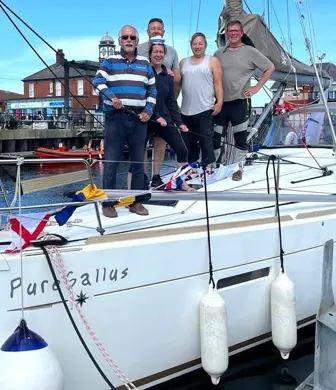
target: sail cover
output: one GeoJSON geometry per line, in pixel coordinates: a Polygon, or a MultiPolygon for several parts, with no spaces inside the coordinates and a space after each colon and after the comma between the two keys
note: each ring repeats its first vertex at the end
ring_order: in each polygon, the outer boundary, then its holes
{"type": "MultiPolygon", "coordinates": [[[[244,11],[242,4],[242,0],[227,0],[219,18],[218,24],[217,43],[218,47],[224,47],[226,42],[225,27],[228,22],[234,20],[238,20],[243,24],[246,43],[250,40],[256,48],[272,61],[276,69],[273,73],[271,79],[275,81],[286,81],[291,84],[306,85],[318,85],[317,78],[313,67],[303,63],[292,57],[282,47],[269,30],[262,17],[256,14],[249,14],[244,11]]],[[[330,76],[323,71],[321,80],[323,87],[326,88],[330,86],[332,81],[330,76]]]]}

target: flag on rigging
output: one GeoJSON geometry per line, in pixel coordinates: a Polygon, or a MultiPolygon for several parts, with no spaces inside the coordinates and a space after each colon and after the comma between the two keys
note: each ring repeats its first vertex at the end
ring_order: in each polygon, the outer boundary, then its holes
{"type": "MultiPolygon", "coordinates": [[[[86,200],[106,200],[107,196],[104,191],[97,188],[96,185],[89,184],[81,190],[76,192],[72,198],[72,202],[83,202],[86,200]]],[[[75,205],[73,206],[67,206],[55,213],[55,219],[60,226],[64,225],[67,222],[74,212],[80,205],[75,205]]]]}
{"type": "Polygon", "coordinates": [[[47,224],[52,214],[40,213],[31,213],[18,216],[14,216],[10,217],[9,221],[10,229],[11,241],[10,245],[5,248],[2,246],[3,251],[7,253],[14,253],[24,249],[30,245],[32,240],[36,240],[47,224]],[[21,232],[22,238],[19,237],[21,232]]]}
{"type": "Polygon", "coordinates": [[[198,164],[196,163],[190,163],[182,166],[169,178],[166,184],[164,189],[168,191],[171,190],[181,190],[182,188],[183,182],[189,179],[200,176],[199,175],[198,168],[198,164]]]}

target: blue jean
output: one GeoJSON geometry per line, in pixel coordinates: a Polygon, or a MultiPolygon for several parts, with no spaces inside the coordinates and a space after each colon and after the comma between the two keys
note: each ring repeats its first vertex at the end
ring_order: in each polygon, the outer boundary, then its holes
{"type": "MultiPolygon", "coordinates": [[[[132,170],[131,190],[144,190],[144,154],[147,138],[147,123],[142,122],[132,114],[120,111],[113,113],[107,113],[105,119],[104,152],[104,159],[108,161],[104,163],[103,186],[104,189],[116,189],[116,182],[117,170],[122,157],[125,142],[128,141],[129,150],[132,170]]],[[[104,202],[102,207],[109,207],[109,202],[104,202]]]]}

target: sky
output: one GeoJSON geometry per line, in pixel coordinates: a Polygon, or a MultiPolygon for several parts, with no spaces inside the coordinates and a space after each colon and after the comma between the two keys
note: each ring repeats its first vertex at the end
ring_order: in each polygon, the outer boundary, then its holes
{"type": "MultiPolygon", "coordinates": [[[[146,29],[148,20],[153,17],[161,17],[165,22],[165,32],[166,43],[176,47],[180,59],[190,54],[188,41],[196,29],[206,34],[208,41],[208,54],[213,54],[217,48],[215,40],[218,28],[218,18],[224,6],[224,0],[148,0],[108,1],[98,4],[84,0],[58,0],[54,2],[43,0],[4,0],[2,1],[22,18],[56,49],[63,49],[67,60],[98,60],[98,46],[100,38],[107,32],[116,40],[120,27],[125,24],[132,24],[138,29],[141,43],[147,39],[146,29]]],[[[0,35],[1,39],[0,62],[0,89],[23,93],[23,78],[44,68],[43,64],[15,29],[0,8],[0,35]]],[[[288,42],[288,24],[290,27],[294,57],[309,64],[309,57],[305,45],[296,5],[296,0],[245,0],[252,12],[265,16],[266,22],[270,21],[270,29],[275,37],[284,45],[288,42]],[[289,25],[287,15],[287,3],[289,8],[289,25]]],[[[326,54],[324,61],[336,62],[336,37],[333,27],[335,23],[336,7],[336,0],[302,0],[301,10],[304,14],[305,26],[309,35],[309,15],[312,15],[313,28],[311,36],[316,55],[326,54]]],[[[55,62],[55,53],[18,21],[18,26],[49,66],[55,62]]],[[[262,91],[253,98],[253,107],[264,105],[269,99],[262,91]]]]}

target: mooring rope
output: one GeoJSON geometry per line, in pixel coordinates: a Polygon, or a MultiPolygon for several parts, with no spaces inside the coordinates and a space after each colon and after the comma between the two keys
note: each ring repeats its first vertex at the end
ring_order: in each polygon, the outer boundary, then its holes
{"type": "Polygon", "coordinates": [[[137,389],[133,383],[129,380],[115,362],[111,358],[81,310],[80,306],[77,302],[74,294],[73,289],[67,276],[67,271],[62,257],[56,246],[59,245],[64,245],[67,241],[65,238],[56,234],[47,234],[39,238],[39,241],[35,241],[34,245],[41,248],[46,257],[49,267],[51,273],[63,304],[74,329],[88,355],[102,377],[112,390],[116,389],[106,375],[102,370],[89,349],[75,322],[67,304],[60,286],[58,282],[56,273],[54,267],[56,268],[68,292],[71,305],[75,307],[86,329],[105,360],[109,365],[120,380],[128,390],[132,390],[137,389]]]}
{"type": "Polygon", "coordinates": [[[204,180],[204,186],[205,202],[206,214],[207,234],[208,249],[209,267],[209,284],[213,283],[212,284],[213,288],[215,288],[215,282],[213,276],[213,268],[211,250],[211,246],[210,225],[209,212],[208,205],[208,201],[207,180],[207,175],[206,168],[208,164],[204,162],[203,162],[202,166],[203,170],[204,180]]]}
{"type": "Polygon", "coordinates": [[[271,161],[273,166],[274,183],[276,200],[276,209],[278,221],[279,240],[280,258],[280,265],[282,273],[286,272],[285,271],[284,266],[284,254],[282,238],[281,218],[280,215],[279,198],[279,194],[278,181],[279,179],[276,174],[276,165],[275,167],[276,156],[272,155],[269,157],[269,161],[271,161]]]}

